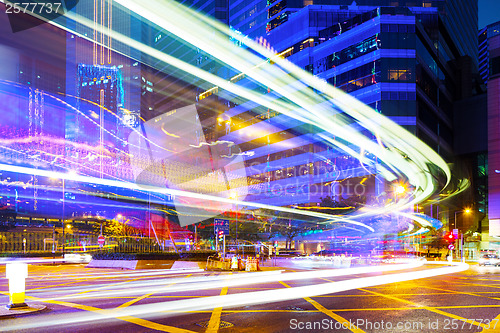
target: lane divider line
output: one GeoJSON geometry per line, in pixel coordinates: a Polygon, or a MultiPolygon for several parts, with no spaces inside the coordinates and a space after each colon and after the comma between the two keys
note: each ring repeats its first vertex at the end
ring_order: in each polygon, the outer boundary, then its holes
{"type": "MultiPolygon", "coordinates": [[[[116,308],[116,310],[128,307],[129,306],[151,296],[155,293],[159,293],[163,291],[165,289],[175,284],[176,283],[171,283],[171,284],[164,286],[166,287],[161,288],[154,292],[143,295],[139,297],[133,299],[122,304],[116,308]]],[[[189,274],[184,278],[188,278],[193,275],[191,274],[189,274]]]]}
{"type": "Polygon", "coordinates": [[[429,307],[410,301],[389,295],[386,295],[362,288],[358,289],[366,292],[375,294],[379,296],[394,300],[405,303],[410,304],[415,306],[419,309],[423,309],[451,318],[460,320],[471,324],[477,326],[484,328],[488,325],[479,322],[473,321],[471,323],[470,319],[466,319],[466,318],[443,311],[436,308],[429,307]]]}
{"type": "MultiPolygon", "coordinates": [[[[222,312],[222,306],[213,309],[211,317],[207,326],[206,333],[214,333],[218,332],[220,325],[220,320],[222,312]]],[[[222,288],[220,295],[220,296],[224,296],[227,295],[228,289],[227,285],[226,287],[222,288]]]]}
{"type": "MultiPolygon", "coordinates": [[[[327,309],[322,305],[309,297],[305,297],[304,299],[312,305],[318,310],[322,313],[326,315],[340,323],[343,324],[344,328],[348,329],[354,333],[364,333],[366,332],[362,330],[357,327],[341,316],[337,314],[332,311],[327,309]]],[[[287,288],[292,288],[287,283],[280,281],[281,284],[287,288]]]]}

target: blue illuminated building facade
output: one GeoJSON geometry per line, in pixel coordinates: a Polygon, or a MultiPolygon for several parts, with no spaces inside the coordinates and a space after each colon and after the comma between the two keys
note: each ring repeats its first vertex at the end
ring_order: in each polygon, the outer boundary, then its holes
{"type": "MultiPolygon", "coordinates": [[[[454,1],[282,1],[267,1],[265,7],[261,1],[235,1],[230,4],[230,22],[233,28],[253,38],[264,37],[267,45],[288,60],[365,103],[415,134],[447,160],[451,162],[454,157],[453,105],[457,101],[472,95],[473,74],[477,68],[477,33],[470,33],[478,23],[474,15],[478,5],[473,1],[458,2],[454,1]]],[[[353,192],[340,194],[331,184],[342,179],[351,179],[353,188],[361,183],[365,188],[366,200],[377,198],[385,190],[384,185],[375,180],[376,170],[365,170],[345,156],[311,139],[304,133],[308,131],[295,121],[271,111],[266,114],[255,112],[250,101],[230,109],[222,115],[222,127],[230,122],[231,134],[220,133],[221,138],[236,141],[244,150],[252,151],[253,156],[247,156],[247,167],[256,183],[267,183],[268,190],[257,190],[255,195],[249,194],[246,199],[263,202],[272,197],[276,205],[316,205],[327,195],[336,198],[357,195],[353,192]],[[272,129],[273,133],[267,140],[244,139],[246,133],[272,129]],[[331,171],[344,170],[341,175],[331,171]],[[273,193],[273,188],[277,188],[279,194],[273,193]],[[287,187],[288,192],[278,190],[287,187]]],[[[427,214],[437,216],[439,208],[435,207],[427,214]]]]}
{"type": "MultiPolygon", "coordinates": [[[[44,164],[29,166],[59,172],[71,171],[103,179],[117,179],[127,182],[135,181],[130,154],[125,147],[133,127],[142,135],[146,133],[143,125],[152,119],[188,105],[197,104],[196,122],[203,126],[199,143],[229,142],[233,145],[227,155],[239,155],[244,162],[247,192],[237,199],[280,206],[299,207],[317,206],[326,196],[348,207],[358,207],[364,203],[384,204],[390,186],[379,179],[376,163],[362,164],[355,158],[320,141],[310,126],[270,109],[266,110],[252,101],[242,101],[191,75],[103,35],[91,26],[75,25],[73,32],[61,35],[63,58],[52,79],[44,81],[51,74],[30,68],[36,61],[29,59],[19,63],[20,73],[4,77],[24,86],[18,89],[22,105],[16,119],[6,119],[22,130],[17,137],[31,140],[47,133],[52,140],[51,157],[42,156],[44,164]],[[49,124],[40,112],[52,112],[60,116],[49,124]],[[101,42],[93,44],[84,36],[91,36],[101,42]],[[57,100],[42,92],[60,94],[57,100]],[[19,125],[26,116],[30,119],[27,125],[19,125]]],[[[477,69],[477,23],[474,19],[477,7],[474,1],[417,0],[413,1],[377,1],[217,0],[213,1],[179,1],[184,4],[208,14],[275,51],[281,57],[358,99],[416,135],[451,163],[454,155],[454,103],[471,95],[473,74],[477,69]],[[475,30],[471,41],[469,29],[475,30]]],[[[29,184],[21,200],[12,197],[21,195],[9,189],[9,204],[28,205],[26,209],[16,206],[17,212],[48,216],[50,208],[46,202],[55,201],[59,209],[53,218],[100,217],[111,219],[127,208],[140,221],[150,220],[151,196],[148,192],[119,189],[112,186],[56,182],[52,185],[46,176],[41,185],[35,177],[17,175],[18,179],[29,184]]],[[[77,13],[104,26],[228,80],[235,78],[246,88],[274,93],[216,62],[211,56],[153,25],[147,27],[129,12],[105,0],[78,5],[77,13]]],[[[158,196],[155,200],[159,207],[167,207],[169,199],[158,196]]],[[[36,155],[37,141],[27,155],[36,155]]],[[[9,95],[14,88],[6,85],[4,95],[9,95]]],[[[150,167],[151,157],[140,162],[150,167]]],[[[48,65],[39,66],[40,70],[52,67],[48,65]]],[[[439,214],[431,209],[428,215],[439,214]]],[[[12,153],[1,151],[6,156],[12,153]]]]}
{"type": "MultiPolygon", "coordinates": [[[[290,20],[294,20],[294,14],[304,8],[311,5],[321,5],[338,6],[339,9],[356,11],[358,6],[387,7],[407,7],[415,11],[420,10],[424,12],[428,10],[432,12],[437,11],[441,17],[441,24],[445,26],[454,45],[461,55],[471,55],[477,70],[477,53],[476,34],[478,5],[477,0],[362,0],[356,1],[352,0],[234,0],[229,3],[230,25],[234,28],[254,38],[261,36],[290,20]]],[[[431,33],[436,48],[442,49],[442,52],[450,52],[446,44],[450,44],[450,41],[445,41],[440,37],[431,33]]],[[[342,22],[352,16],[348,14],[343,14],[347,16],[339,18],[338,22],[342,22]]],[[[445,61],[453,59],[449,54],[445,61]]],[[[432,27],[426,24],[426,29],[432,27]]]]}

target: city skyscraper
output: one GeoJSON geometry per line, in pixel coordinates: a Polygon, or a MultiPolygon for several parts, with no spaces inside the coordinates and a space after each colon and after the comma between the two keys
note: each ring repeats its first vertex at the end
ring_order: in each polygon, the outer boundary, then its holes
{"type": "MultiPolygon", "coordinates": [[[[236,29],[252,37],[264,36],[264,32],[271,31],[288,20],[292,14],[309,5],[321,5],[336,6],[340,9],[354,9],[358,6],[388,7],[435,8],[441,16],[442,22],[449,32],[450,37],[461,55],[470,55],[477,70],[477,43],[475,37],[477,33],[477,19],[478,5],[477,0],[453,0],[449,1],[443,0],[330,0],[277,0],[273,1],[257,0],[237,0],[229,2],[230,24],[236,29]]],[[[445,47],[441,41],[436,40],[436,49],[445,47]]]]}
{"type": "Polygon", "coordinates": [[[487,92],[488,96],[488,171],[489,185],[488,191],[489,197],[488,208],[490,240],[495,240],[497,245],[500,235],[500,132],[499,128],[500,124],[500,22],[487,26],[489,75],[487,92]]]}
{"type": "MultiPolygon", "coordinates": [[[[477,71],[477,1],[361,1],[234,1],[229,3],[230,23],[232,28],[255,39],[263,37],[268,45],[281,56],[362,101],[410,131],[450,162],[455,159],[454,137],[460,134],[454,132],[454,103],[472,95],[477,71]]],[[[316,205],[327,195],[339,197],[338,189],[328,186],[336,177],[320,179],[321,170],[330,170],[329,161],[339,161],[343,156],[324,147],[319,142],[301,139],[306,131],[293,121],[285,121],[271,110],[267,114],[253,109],[252,103],[244,103],[230,109],[221,116],[222,124],[231,128],[229,132],[216,134],[216,138],[224,140],[237,140],[240,146],[252,151],[253,155],[245,160],[256,170],[251,176],[258,182],[286,185],[294,183],[294,188],[301,188],[300,184],[307,184],[308,188],[321,188],[322,192],[311,195],[311,191],[278,196],[262,192],[254,197],[250,194],[248,200],[266,201],[271,197],[280,205],[316,205]],[[258,132],[272,124],[278,128],[266,148],[265,141],[252,136],[245,142],[243,133],[258,132]],[[278,142],[286,143],[286,149],[278,149],[278,142]],[[258,171],[259,165],[268,172],[258,171]],[[309,170],[303,166],[312,166],[309,170]]],[[[370,178],[369,173],[360,174],[358,179],[352,178],[355,186],[368,175],[368,196],[377,196],[385,190],[383,185],[370,178]]],[[[445,206],[429,205],[424,210],[430,217],[448,220],[453,219],[445,206]]],[[[253,89],[254,85],[248,81],[247,86],[253,89]]]]}

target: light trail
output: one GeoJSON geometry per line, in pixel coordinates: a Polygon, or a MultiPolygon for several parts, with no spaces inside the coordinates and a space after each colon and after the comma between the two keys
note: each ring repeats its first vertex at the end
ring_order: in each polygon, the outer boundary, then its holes
{"type": "MultiPolygon", "coordinates": [[[[181,269],[177,270],[173,270],[151,271],[147,270],[143,271],[127,273],[122,272],[116,273],[117,272],[95,273],[85,273],[71,274],[71,273],[67,276],[58,276],[57,278],[61,280],[70,279],[68,280],[77,279],[84,279],[89,278],[93,279],[106,278],[113,278],[120,277],[118,278],[141,277],[156,277],[160,275],[171,275],[180,274],[195,273],[199,273],[206,272],[202,269],[181,269]]],[[[42,278],[53,277],[57,275],[57,274],[35,275],[29,275],[27,279],[37,279],[42,278]]],[[[55,260],[48,259],[44,261],[27,261],[23,260],[14,262],[37,263],[50,263],[55,260]]],[[[59,262],[63,261],[66,259],[57,259],[54,261],[59,262]]]]}
{"type": "MultiPolygon", "coordinates": [[[[279,112],[327,133],[316,133],[316,137],[362,161],[366,152],[371,154],[381,162],[377,166],[378,173],[388,181],[403,177],[414,189],[412,193],[394,204],[377,208],[366,208],[349,216],[334,216],[326,214],[300,211],[294,209],[234,200],[184,191],[147,187],[153,192],[199,199],[211,202],[219,202],[299,214],[324,219],[328,223],[342,222],[357,225],[374,232],[373,228],[355,220],[361,218],[384,214],[406,209],[430,197],[436,189],[434,166],[444,174],[448,183],[451,175],[449,168],[440,156],[416,137],[395,123],[354,98],[276,55],[271,51],[246,37],[233,33],[227,26],[174,2],[162,1],[115,0],[120,4],[138,15],[144,20],[155,24],[195,47],[202,50],[267,90],[271,90],[273,94],[263,94],[236,83],[235,80],[227,80],[109,29],[107,36],[130,47],[178,69],[183,74],[220,87],[212,91],[219,94],[223,90],[245,100],[252,101],[263,107],[279,112]],[[254,52],[236,46],[228,37],[236,39],[254,52]],[[352,118],[359,128],[369,130],[366,135],[352,127],[352,118]],[[210,32],[210,40],[204,37],[210,32]],[[272,59],[270,63],[262,60],[272,59]]],[[[89,177],[80,181],[132,189],[146,189],[135,184],[114,181],[111,185],[108,180],[89,177]]],[[[67,18],[85,26],[103,28],[71,11],[65,14],[67,18]]],[[[98,43],[61,24],[51,23],[76,35],[98,43]]],[[[30,169],[29,174],[36,174],[42,170],[30,169]]],[[[4,163],[0,168],[6,168],[4,163]]]]}
{"type": "MultiPolygon", "coordinates": [[[[78,295],[58,297],[51,297],[46,300],[68,300],[93,297],[103,298],[117,296],[145,294],[155,291],[160,287],[174,283],[176,284],[166,288],[162,288],[162,291],[171,293],[202,290],[216,289],[226,287],[233,287],[245,285],[283,281],[293,281],[317,278],[337,277],[360,274],[375,273],[407,269],[412,269],[420,267],[424,264],[421,260],[405,264],[336,269],[328,269],[317,271],[295,272],[282,273],[282,271],[277,271],[253,273],[247,273],[235,275],[228,275],[209,277],[192,277],[188,279],[183,278],[179,279],[171,279],[163,281],[135,281],[129,284],[125,288],[122,286],[109,288],[111,289],[119,289],[115,291],[105,291],[93,292],[94,287],[93,285],[87,288],[82,288],[80,292],[89,292],[83,295],[78,295]]],[[[52,294],[58,289],[47,291],[52,294]]]]}
{"type": "MultiPolygon", "coordinates": [[[[292,103],[288,104],[254,92],[226,81],[222,82],[219,78],[181,61],[168,56],[117,34],[112,36],[132,46],[182,70],[187,73],[213,83],[235,94],[246,98],[320,128],[358,146],[371,153],[386,164],[388,168],[379,165],[380,172],[389,181],[402,173],[416,189],[410,200],[400,200],[395,207],[375,210],[364,215],[385,213],[395,209],[405,209],[429,197],[434,191],[434,181],[429,165],[435,165],[443,171],[449,181],[450,173],[449,168],[439,155],[411,134],[393,122],[346,94],[337,90],[285,60],[276,59],[277,66],[268,66],[257,72],[253,67],[263,59],[236,47],[227,39],[228,29],[187,9],[168,2],[151,1],[146,4],[135,1],[118,0],[118,2],[190,43],[202,49],[265,86],[279,93],[292,103]],[[356,119],[361,125],[377,135],[384,142],[383,146],[357,132],[350,130],[349,123],[340,117],[331,118],[326,116],[339,109],[356,119]],[[215,32],[209,43],[201,37],[207,30],[215,32]],[[193,16],[200,18],[200,22],[186,19],[193,16]],[[309,86],[321,92],[323,97],[307,87],[309,86]],[[186,27],[187,22],[191,23],[186,27]]],[[[243,37],[238,37],[245,44],[269,59],[273,54],[253,41],[243,37]]],[[[322,137],[326,141],[347,151],[355,157],[360,154],[335,140],[327,137],[322,137]]],[[[341,217],[337,220],[349,220],[341,217]]]]}
{"type": "MultiPolygon", "coordinates": [[[[66,325],[100,321],[129,316],[138,316],[145,318],[163,317],[177,313],[182,313],[212,309],[216,306],[228,308],[277,302],[329,294],[350,290],[425,278],[460,272],[469,268],[468,264],[455,262],[450,266],[429,269],[425,270],[390,274],[379,276],[365,277],[298,287],[240,293],[221,296],[215,296],[154,303],[150,304],[134,305],[126,308],[118,309],[103,310],[90,313],[51,315],[49,319],[39,316],[37,321],[16,324],[8,327],[9,330],[18,330],[66,325]]],[[[432,264],[450,264],[445,262],[432,262],[432,264]]],[[[393,265],[397,267],[406,265],[393,265]]]]}
{"type": "MultiPolygon", "coordinates": [[[[29,168],[5,164],[0,164],[0,170],[32,175],[69,180],[76,182],[96,184],[134,190],[145,191],[162,194],[168,194],[177,196],[225,203],[242,205],[293,213],[305,216],[315,217],[332,220],[332,216],[327,214],[305,211],[270,205],[236,200],[197,193],[173,189],[142,185],[134,183],[80,175],[72,175],[64,173],[39,169],[29,168]]],[[[347,220],[343,222],[361,226],[373,232],[374,229],[361,222],[347,220]]],[[[207,202],[207,207],[210,207],[207,202]]]]}
{"type": "MultiPolygon", "coordinates": [[[[134,281],[130,282],[125,286],[109,286],[105,283],[79,287],[61,287],[46,289],[40,292],[36,291],[30,292],[31,295],[41,298],[45,293],[49,295],[43,300],[58,300],[70,300],[94,297],[103,298],[124,295],[137,295],[150,293],[161,288],[165,291],[172,292],[190,291],[214,289],[219,288],[226,281],[231,281],[230,284],[236,286],[253,284],[254,279],[265,281],[275,281],[272,277],[277,275],[281,276],[282,270],[277,271],[250,273],[246,273],[235,275],[205,276],[198,276],[187,278],[170,278],[157,281],[134,281]],[[54,293],[68,292],[69,291],[73,294],[82,293],[82,295],[69,295],[58,297],[54,297],[54,293]],[[96,289],[102,289],[107,287],[107,291],[96,291],[96,289]],[[162,288],[170,284],[178,284],[167,288],[162,288]]],[[[143,278],[154,277],[146,274],[143,278]]],[[[143,277],[139,275],[130,277],[137,278],[143,277]]],[[[172,274],[183,274],[181,271],[172,274]]],[[[203,272],[196,271],[193,273],[201,273],[203,272]]],[[[106,279],[106,276],[101,277],[106,279]]]]}

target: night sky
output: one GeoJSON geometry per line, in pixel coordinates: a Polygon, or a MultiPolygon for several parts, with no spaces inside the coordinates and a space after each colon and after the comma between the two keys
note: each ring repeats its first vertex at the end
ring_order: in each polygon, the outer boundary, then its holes
{"type": "Polygon", "coordinates": [[[500,0],[478,0],[479,8],[479,21],[478,26],[480,30],[487,25],[500,21],[500,0]]]}

